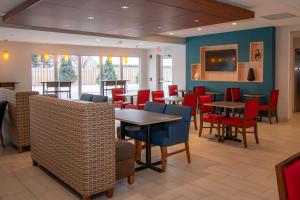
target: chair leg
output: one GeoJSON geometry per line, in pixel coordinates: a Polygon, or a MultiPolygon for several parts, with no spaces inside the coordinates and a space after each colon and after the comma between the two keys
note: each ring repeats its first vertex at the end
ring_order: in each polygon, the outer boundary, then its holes
{"type": "Polygon", "coordinates": [[[258,144],[259,144],[258,134],[257,123],[254,127],[254,132],[257,145],[258,144]]]}
{"type": "Polygon", "coordinates": [[[235,138],[237,138],[238,130],[237,126],[236,128],[235,126],[235,138]]]}
{"type": "Polygon", "coordinates": [[[106,193],[107,198],[112,198],[113,196],[113,189],[109,189],[111,190],[107,190],[106,193]]]}
{"type": "Polygon", "coordinates": [[[221,141],[220,132],[221,126],[219,122],[217,126],[219,127],[217,127],[218,139],[219,143],[221,141]]]}
{"type": "Polygon", "coordinates": [[[142,146],[142,142],[137,140],[134,140],[135,146],[135,159],[137,162],[141,161],[141,156],[142,146]]]}
{"type": "Polygon", "coordinates": [[[187,156],[188,163],[191,163],[190,152],[189,146],[189,142],[187,142],[189,141],[185,142],[185,148],[187,156]]]}
{"type": "Polygon", "coordinates": [[[201,137],[203,128],[203,121],[200,120],[199,134],[199,137],[201,137]]]}
{"type": "Polygon", "coordinates": [[[210,123],[210,129],[209,134],[211,135],[212,134],[213,124],[214,123],[210,123]]]}
{"type": "Polygon", "coordinates": [[[128,176],[127,179],[128,184],[133,184],[135,181],[135,177],[133,174],[132,176],[128,176]]]}
{"type": "Polygon", "coordinates": [[[275,115],[277,124],[279,122],[278,117],[278,113],[276,109],[275,111],[275,115]]]}
{"type": "Polygon", "coordinates": [[[194,122],[195,130],[197,130],[197,116],[196,118],[197,114],[195,114],[194,117],[194,122]]]}
{"type": "Polygon", "coordinates": [[[243,128],[242,133],[244,145],[245,148],[247,148],[247,144],[246,135],[246,130],[247,129],[243,128]]]}
{"type": "Polygon", "coordinates": [[[226,126],[222,125],[222,140],[224,143],[224,139],[225,127],[226,126]]]}
{"type": "Polygon", "coordinates": [[[0,129],[0,135],[1,145],[4,149],[4,141],[2,131],[0,129]]]}
{"type": "Polygon", "coordinates": [[[166,171],[167,157],[167,147],[160,147],[161,151],[161,155],[162,165],[162,172],[165,172],[166,171]]]}
{"type": "Polygon", "coordinates": [[[272,114],[270,109],[269,111],[268,109],[268,119],[270,124],[272,124],[272,123],[271,116],[272,118],[271,114],[272,114]]]}

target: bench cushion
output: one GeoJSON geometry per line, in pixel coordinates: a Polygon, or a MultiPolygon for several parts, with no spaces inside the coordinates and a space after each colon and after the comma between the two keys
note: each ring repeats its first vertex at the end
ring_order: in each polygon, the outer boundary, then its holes
{"type": "Polygon", "coordinates": [[[135,149],[134,145],[130,143],[120,139],[116,139],[116,162],[128,159],[130,159],[134,158],[135,154],[135,149]]]}

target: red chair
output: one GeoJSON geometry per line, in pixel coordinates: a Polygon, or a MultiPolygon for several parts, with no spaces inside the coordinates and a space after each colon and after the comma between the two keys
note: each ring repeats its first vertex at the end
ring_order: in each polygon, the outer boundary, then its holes
{"type": "Polygon", "coordinates": [[[259,104],[259,100],[260,99],[257,98],[253,99],[248,99],[245,104],[244,114],[242,118],[236,117],[228,118],[223,120],[222,123],[222,137],[224,138],[225,127],[230,127],[231,130],[233,126],[234,128],[235,126],[235,135],[237,136],[238,133],[241,133],[243,137],[243,140],[245,148],[247,148],[247,144],[246,135],[248,133],[254,133],[255,135],[256,143],[259,144],[257,126],[257,121],[259,104]],[[250,128],[254,127],[254,132],[247,132],[246,129],[250,128]]]}
{"type": "Polygon", "coordinates": [[[146,103],[147,102],[149,101],[150,97],[150,90],[139,90],[138,92],[137,99],[137,103],[136,105],[132,104],[128,104],[126,107],[126,109],[134,109],[143,110],[146,103]]]}
{"type": "Polygon", "coordinates": [[[220,130],[222,121],[226,118],[224,115],[216,114],[214,112],[214,108],[210,106],[204,105],[212,102],[212,97],[209,95],[199,96],[200,112],[200,124],[199,137],[201,137],[203,128],[210,128],[210,134],[212,133],[212,129],[215,128],[217,129],[218,133],[218,139],[220,142],[220,130]],[[210,125],[209,127],[205,127],[203,126],[204,122],[210,123],[210,125]],[[215,123],[218,126],[214,126],[215,123]]]}
{"type": "Polygon", "coordinates": [[[279,200],[299,200],[300,198],[300,192],[299,188],[300,184],[300,153],[298,153],[280,163],[275,166],[277,179],[278,190],[279,196],[279,200]]]}
{"type": "Polygon", "coordinates": [[[227,88],[226,91],[225,97],[225,101],[229,101],[238,102],[241,100],[241,93],[240,88],[227,88]]]}
{"type": "Polygon", "coordinates": [[[178,89],[177,85],[169,85],[168,88],[169,96],[178,96],[178,89]]]}
{"type": "Polygon", "coordinates": [[[269,103],[264,105],[260,105],[259,107],[260,115],[260,119],[261,117],[262,112],[267,112],[268,114],[269,123],[272,124],[272,114],[275,114],[277,124],[278,122],[278,118],[277,107],[279,92],[279,90],[272,90],[271,93],[269,103]]]}
{"type": "Polygon", "coordinates": [[[206,89],[206,87],[204,86],[197,86],[193,87],[193,92],[197,94],[198,96],[202,96],[205,95],[206,89]]]}
{"type": "Polygon", "coordinates": [[[184,106],[188,106],[192,107],[192,115],[194,119],[194,124],[196,131],[197,129],[197,110],[198,102],[198,98],[197,94],[193,93],[187,93],[184,95],[184,99],[183,104],[184,106]]]}
{"type": "Polygon", "coordinates": [[[123,109],[124,108],[129,104],[129,102],[125,102],[125,100],[126,98],[122,96],[117,96],[120,94],[124,94],[124,89],[122,88],[113,88],[112,91],[112,102],[114,105],[114,107],[123,109]]]}
{"type": "Polygon", "coordinates": [[[157,103],[161,103],[165,104],[165,101],[164,100],[160,100],[157,98],[164,98],[164,92],[162,91],[153,91],[151,92],[152,96],[152,101],[157,103]]]}

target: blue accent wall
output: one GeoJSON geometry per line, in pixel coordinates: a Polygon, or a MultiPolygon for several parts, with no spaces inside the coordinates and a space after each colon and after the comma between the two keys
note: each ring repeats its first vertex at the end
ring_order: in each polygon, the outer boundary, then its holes
{"type": "Polygon", "coordinates": [[[241,88],[242,93],[254,93],[265,94],[267,98],[264,100],[267,100],[271,90],[275,88],[275,31],[276,31],[274,27],[268,27],[264,28],[261,28],[246,30],[231,32],[207,35],[187,38],[186,45],[186,70],[187,90],[192,90],[193,86],[206,86],[208,91],[216,91],[225,92],[226,88],[231,87],[237,87],[241,88]],[[238,44],[238,62],[249,62],[250,50],[250,42],[257,42],[262,40],[264,43],[264,70],[263,75],[264,80],[263,83],[251,82],[236,82],[202,81],[191,81],[191,64],[196,64],[201,62],[200,57],[200,48],[204,46],[209,46],[231,44],[238,44]]]}

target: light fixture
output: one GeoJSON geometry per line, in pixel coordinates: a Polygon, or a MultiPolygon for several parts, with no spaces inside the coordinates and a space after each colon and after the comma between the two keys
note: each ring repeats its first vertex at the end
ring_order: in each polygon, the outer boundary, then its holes
{"type": "Polygon", "coordinates": [[[9,52],[7,51],[3,51],[3,59],[4,61],[8,61],[9,59],[9,52]]]}
{"type": "Polygon", "coordinates": [[[123,57],[123,61],[126,65],[128,62],[128,57],[126,56],[123,57]]]}
{"type": "Polygon", "coordinates": [[[141,45],[145,45],[141,42],[139,44],[141,45]]]}
{"type": "Polygon", "coordinates": [[[96,41],[99,42],[102,40],[98,38],[97,37],[96,41]]]}
{"type": "Polygon", "coordinates": [[[173,35],[174,33],[173,32],[169,32],[169,35],[173,35]]]}
{"type": "Polygon", "coordinates": [[[197,23],[200,21],[197,19],[195,19],[194,22],[197,23]]]}
{"type": "Polygon", "coordinates": [[[162,29],[162,27],[160,26],[158,26],[157,29],[162,29]]]}
{"type": "Polygon", "coordinates": [[[125,5],[121,6],[122,9],[128,9],[129,7],[125,5]]]}
{"type": "Polygon", "coordinates": [[[196,29],[199,31],[200,31],[203,29],[201,28],[196,29]]]}
{"type": "Polygon", "coordinates": [[[111,64],[112,62],[112,56],[110,56],[112,55],[108,56],[108,60],[111,64]]]}
{"type": "Polygon", "coordinates": [[[68,62],[69,60],[69,55],[66,53],[64,53],[63,58],[64,62],[68,62]]]}
{"type": "Polygon", "coordinates": [[[45,62],[49,61],[49,53],[47,52],[45,52],[44,57],[44,61],[47,61],[45,62]]]}
{"type": "Polygon", "coordinates": [[[237,22],[233,22],[232,25],[235,26],[237,25],[237,22]]]}
{"type": "Polygon", "coordinates": [[[94,16],[88,16],[87,19],[92,20],[96,19],[95,18],[94,16]]]}
{"type": "Polygon", "coordinates": [[[66,27],[70,27],[70,25],[69,24],[65,24],[62,26],[66,27]]]}

